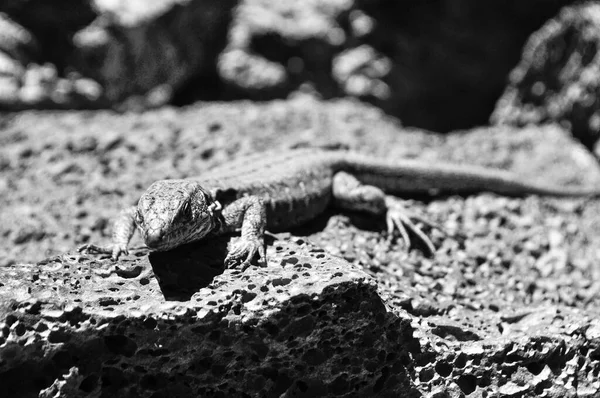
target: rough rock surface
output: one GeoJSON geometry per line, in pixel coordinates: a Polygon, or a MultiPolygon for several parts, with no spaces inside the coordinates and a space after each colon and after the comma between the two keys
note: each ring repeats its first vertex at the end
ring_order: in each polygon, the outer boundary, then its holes
{"type": "Polygon", "coordinates": [[[331,213],[290,233],[268,236],[269,268],[252,267],[242,274],[221,269],[227,238],[187,246],[175,252],[148,255],[140,248],[116,263],[106,258],[75,254],[71,250],[82,241],[106,242],[111,229],[107,220],[131,202],[155,179],[191,175],[243,153],[312,141],[338,141],[378,156],[452,160],[508,168],[527,176],[557,183],[599,184],[600,173],[594,159],[557,127],[485,128],[442,137],[415,130],[406,130],[374,108],[348,101],[322,102],[302,97],[265,104],[202,104],[180,109],[167,108],[140,114],[116,114],[108,112],[25,112],[3,121],[0,137],[1,230],[0,307],[0,389],[16,396],[232,396],[245,394],[268,396],[516,396],[598,396],[600,367],[600,269],[600,201],[533,198],[518,199],[486,194],[410,200],[408,206],[448,230],[450,237],[424,227],[438,249],[435,259],[427,259],[418,251],[407,252],[399,241],[388,248],[381,232],[384,223],[358,214],[331,213]]]}
{"type": "Polygon", "coordinates": [[[81,2],[53,11],[46,0],[14,1],[0,8],[31,32],[42,50],[37,60],[21,66],[31,70],[27,78],[18,79],[16,88],[8,83],[6,91],[19,89],[18,102],[4,102],[13,107],[116,107],[120,109],[151,108],[170,102],[180,104],[199,99],[266,99],[281,98],[298,89],[314,90],[325,98],[352,96],[366,100],[401,119],[405,124],[438,131],[484,125],[504,87],[507,74],[518,61],[522,46],[528,36],[571,0],[489,1],[484,4],[477,0],[402,1],[322,0],[315,1],[249,0],[210,2],[199,0],[144,1],[98,0],[81,2]]]}
{"type": "Polygon", "coordinates": [[[61,256],[36,266],[19,266],[0,270],[4,284],[0,293],[3,326],[1,336],[0,388],[9,396],[32,397],[59,391],[74,378],[80,395],[132,397],[153,396],[325,396],[379,395],[392,396],[393,392],[404,391],[410,396],[418,396],[415,387],[410,385],[407,373],[413,371],[409,352],[419,348],[406,315],[399,317],[388,311],[377,294],[376,284],[361,270],[320,250],[301,245],[276,241],[270,251],[270,267],[242,274],[206,266],[196,247],[185,253],[129,259],[116,266],[107,261],[97,261],[78,256],[61,256]],[[164,300],[170,291],[162,278],[157,280],[151,269],[196,282],[195,293],[184,302],[164,300]]]}
{"type": "Polygon", "coordinates": [[[533,34],[524,48],[521,63],[510,73],[510,82],[504,93],[498,102],[491,122],[522,125],[530,123],[536,124],[548,122],[560,123],[572,131],[574,135],[590,148],[598,141],[600,128],[600,113],[598,109],[600,90],[600,56],[598,50],[600,43],[600,5],[594,2],[564,8],[557,17],[549,21],[539,30],[533,34]]]}
{"type": "Polygon", "coordinates": [[[595,160],[580,147],[572,143],[565,132],[552,126],[517,129],[507,128],[479,129],[443,137],[417,130],[405,129],[376,109],[350,101],[322,102],[303,96],[291,101],[280,101],[262,105],[248,103],[228,104],[201,104],[185,108],[168,108],[140,114],[130,113],[119,115],[106,111],[66,112],[30,112],[8,115],[3,121],[0,139],[0,193],[4,206],[0,206],[0,234],[7,244],[0,246],[0,266],[22,261],[33,262],[71,250],[78,244],[106,239],[110,236],[110,221],[122,208],[136,203],[142,192],[157,179],[186,177],[200,174],[203,170],[237,156],[269,148],[289,147],[297,143],[341,142],[361,151],[384,157],[407,157],[434,161],[438,159],[513,169],[528,178],[563,184],[596,185],[600,180],[595,160]]]}
{"type": "MultiPolygon", "coordinates": [[[[1,269],[0,306],[0,387],[8,396],[35,397],[115,396],[119,397],[196,396],[308,396],[449,396],[596,396],[600,390],[599,373],[600,327],[595,311],[583,311],[563,306],[538,305],[519,311],[498,301],[479,308],[470,308],[459,299],[449,309],[431,308],[429,315],[412,306],[407,283],[395,279],[394,286],[378,284],[358,267],[304,243],[303,240],[271,241],[268,268],[253,268],[244,273],[222,271],[212,254],[214,244],[188,246],[167,255],[131,256],[117,264],[76,255],[62,255],[34,265],[20,265],[1,269]],[[406,297],[401,304],[380,300],[395,289],[406,297]],[[174,296],[187,301],[173,301],[174,296]]],[[[428,287],[423,283],[415,289],[423,291],[428,287]]]]}

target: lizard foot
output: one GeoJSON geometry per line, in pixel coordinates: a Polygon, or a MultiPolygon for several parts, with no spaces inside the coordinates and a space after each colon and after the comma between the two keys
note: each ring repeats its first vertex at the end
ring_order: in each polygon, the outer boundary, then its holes
{"type": "Polygon", "coordinates": [[[116,261],[122,254],[127,256],[128,252],[127,248],[116,244],[112,244],[111,246],[107,247],[98,246],[93,244],[85,244],[80,246],[77,250],[84,253],[103,254],[110,254],[112,260],[116,261]]]}
{"type": "Polygon", "coordinates": [[[422,216],[409,213],[400,202],[396,201],[390,202],[386,200],[388,208],[386,214],[386,219],[388,239],[389,244],[395,235],[394,232],[397,230],[408,249],[412,248],[412,242],[409,232],[416,237],[421,244],[426,248],[426,256],[432,256],[435,252],[435,248],[431,240],[412,220],[412,218],[440,231],[446,233],[442,227],[426,220],[422,216]]]}
{"type": "Polygon", "coordinates": [[[264,243],[262,240],[257,238],[249,239],[240,238],[240,239],[234,246],[225,259],[225,264],[226,268],[235,268],[239,265],[242,272],[248,268],[253,258],[254,258],[257,253],[260,260],[266,264],[266,257],[264,243]]]}

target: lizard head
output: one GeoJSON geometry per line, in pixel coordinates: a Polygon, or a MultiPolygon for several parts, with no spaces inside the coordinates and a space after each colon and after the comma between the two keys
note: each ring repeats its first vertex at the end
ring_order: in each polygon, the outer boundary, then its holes
{"type": "Polygon", "coordinates": [[[201,239],[218,227],[220,218],[220,204],[213,199],[212,195],[197,182],[185,180],[161,180],[152,184],[139,200],[135,218],[136,223],[147,246],[152,250],[164,251],[186,243],[201,239]]]}

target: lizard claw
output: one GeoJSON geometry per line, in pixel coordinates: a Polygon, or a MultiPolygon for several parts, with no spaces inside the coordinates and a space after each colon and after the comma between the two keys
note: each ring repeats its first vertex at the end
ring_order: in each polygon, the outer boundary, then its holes
{"type": "Polygon", "coordinates": [[[239,265],[242,272],[246,270],[251,264],[252,259],[258,254],[259,260],[266,264],[266,256],[264,244],[259,238],[249,239],[240,238],[240,239],[234,246],[225,259],[225,264],[226,268],[235,268],[239,265]]]}
{"type": "Polygon", "coordinates": [[[395,202],[392,204],[388,204],[388,209],[386,215],[386,219],[388,239],[387,240],[390,244],[397,230],[408,249],[412,248],[412,244],[409,232],[416,236],[421,243],[426,247],[427,251],[426,255],[430,256],[435,253],[435,248],[430,238],[416,225],[412,222],[411,217],[420,221],[421,221],[430,226],[443,231],[440,227],[430,222],[424,220],[419,216],[411,216],[409,213],[400,203],[395,202]]]}
{"type": "Polygon", "coordinates": [[[116,244],[110,245],[112,246],[106,247],[99,246],[92,244],[85,244],[80,246],[79,246],[77,250],[84,253],[103,254],[110,254],[112,260],[116,261],[122,255],[129,255],[127,248],[116,244]]]}

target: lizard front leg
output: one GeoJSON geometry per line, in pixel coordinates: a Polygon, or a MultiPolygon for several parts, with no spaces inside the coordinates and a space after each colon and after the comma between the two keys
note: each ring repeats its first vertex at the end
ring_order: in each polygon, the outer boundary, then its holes
{"type": "Polygon", "coordinates": [[[241,265],[242,271],[246,269],[256,254],[266,263],[266,257],[264,245],[264,232],[266,224],[266,207],[262,199],[256,196],[248,196],[237,199],[224,207],[222,214],[224,221],[223,232],[233,231],[241,228],[241,236],[239,240],[228,254],[225,260],[225,264],[227,268],[231,268],[241,265]]]}
{"type": "Polygon", "coordinates": [[[135,217],[137,209],[134,205],[121,211],[113,226],[112,241],[111,245],[105,247],[92,244],[85,244],[79,247],[77,251],[84,252],[89,252],[103,254],[111,254],[112,259],[117,260],[121,254],[127,255],[128,251],[127,247],[135,231],[136,227],[135,217]]]}
{"type": "Polygon", "coordinates": [[[421,241],[427,249],[428,255],[432,255],[435,251],[435,247],[427,235],[418,227],[412,222],[411,218],[418,219],[433,227],[440,229],[441,228],[431,223],[425,221],[420,217],[410,214],[402,204],[400,200],[392,196],[386,194],[379,188],[374,186],[362,184],[357,178],[345,172],[337,172],[333,179],[333,195],[335,203],[340,208],[357,211],[363,211],[377,215],[385,215],[386,219],[388,238],[390,242],[397,230],[407,247],[411,249],[411,240],[409,231],[421,241]]]}

